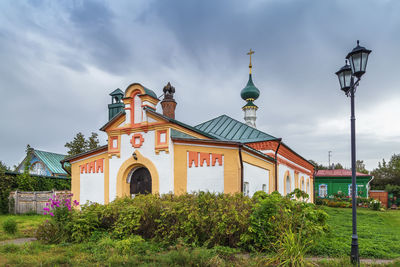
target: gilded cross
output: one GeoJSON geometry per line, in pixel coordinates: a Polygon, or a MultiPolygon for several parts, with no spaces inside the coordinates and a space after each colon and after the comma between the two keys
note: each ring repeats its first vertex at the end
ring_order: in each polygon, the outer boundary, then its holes
{"type": "Polygon", "coordinates": [[[249,67],[250,75],[251,73],[252,66],[251,59],[251,55],[255,53],[255,52],[250,49],[250,51],[246,54],[250,56],[250,60],[249,67]]]}

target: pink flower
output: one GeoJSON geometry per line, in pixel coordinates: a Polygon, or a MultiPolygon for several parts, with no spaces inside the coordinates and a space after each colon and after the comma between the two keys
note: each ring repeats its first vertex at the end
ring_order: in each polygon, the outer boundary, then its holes
{"type": "Polygon", "coordinates": [[[48,213],[52,216],[54,216],[54,214],[52,212],[48,213]]]}
{"type": "Polygon", "coordinates": [[[47,215],[47,213],[45,212],[42,214],[47,215]]]}

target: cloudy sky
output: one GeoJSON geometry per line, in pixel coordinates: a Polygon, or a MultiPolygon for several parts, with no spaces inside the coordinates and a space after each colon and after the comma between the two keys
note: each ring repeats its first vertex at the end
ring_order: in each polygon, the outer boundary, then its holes
{"type": "Polygon", "coordinates": [[[177,119],[193,126],[223,113],[242,121],[243,115],[241,108],[245,103],[240,97],[240,91],[246,84],[248,77],[248,57],[245,53],[251,48],[256,51],[253,58],[254,82],[262,93],[255,103],[259,106],[257,124],[259,129],[277,137],[282,137],[284,142],[306,158],[328,164],[328,150],[332,150],[332,161],[350,167],[350,100],[340,90],[335,72],[344,64],[344,58],[359,38],[361,45],[373,50],[367,68],[356,94],[357,158],[365,161],[371,171],[382,158],[389,159],[393,153],[400,153],[400,15],[400,1],[377,0],[341,1],[294,0],[240,1],[151,1],[46,1],[0,1],[0,160],[11,166],[23,159],[26,143],[38,149],[66,154],[65,142],[72,140],[79,130],[88,136],[92,131],[100,134],[101,143],[105,145],[106,135],[98,130],[108,120],[107,105],[110,101],[109,93],[117,88],[125,89],[130,83],[139,82],[161,95],[163,86],[169,81],[176,87],[177,119]]]}

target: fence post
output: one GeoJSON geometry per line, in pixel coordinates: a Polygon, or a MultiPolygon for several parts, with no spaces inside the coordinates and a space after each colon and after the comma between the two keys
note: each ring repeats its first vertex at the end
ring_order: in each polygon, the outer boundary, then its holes
{"type": "Polygon", "coordinates": [[[34,201],[33,201],[35,206],[35,210],[34,208],[36,215],[37,213],[37,195],[35,190],[34,192],[34,201]]]}
{"type": "Polygon", "coordinates": [[[15,214],[18,214],[19,210],[19,197],[18,190],[16,190],[15,193],[15,207],[14,205],[15,214]]]}

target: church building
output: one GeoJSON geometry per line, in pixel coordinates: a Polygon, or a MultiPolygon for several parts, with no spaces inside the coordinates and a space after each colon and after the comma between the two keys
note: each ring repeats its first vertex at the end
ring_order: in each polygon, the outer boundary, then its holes
{"type": "Polygon", "coordinates": [[[314,166],[284,143],[281,138],[274,137],[256,128],[256,113],[258,108],[254,103],[261,93],[253,83],[251,57],[254,52],[250,50],[250,71],[247,85],[239,93],[246,104],[241,108],[244,112],[244,123],[226,115],[213,118],[194,126],[183,123],[175,118],[176,101],[174,99],[175,89],[169,82],[163,89],[163,95],[159,99],[155,92],[138,83],[131,84],[124,91],[117,89],[110,94],[112,100],[108,107],[109,121],[100,129],[108,134],[108,144],[91,151],[65,158],[62,163],[69,162],[71,166],[72,191],[74,199],[82,203],[91,202],[108,203],[119,197],[150,193],[168,193],[181,194],[200,191],[207,191],[221,193],[232,193],[241,192],[249,196],[260,190],[270,193],[277,190],[284,196],[298,187],[310,195],[309,201],[313,201],[314,166]]]}

